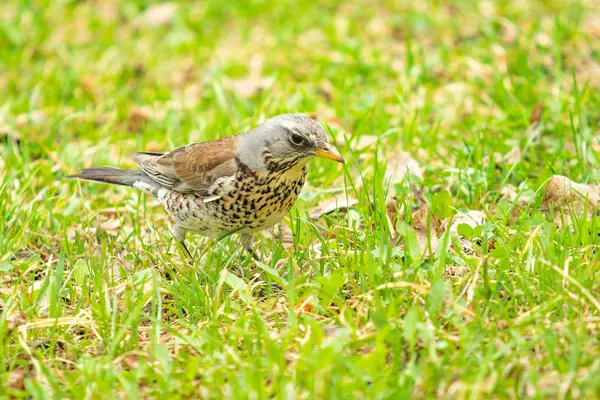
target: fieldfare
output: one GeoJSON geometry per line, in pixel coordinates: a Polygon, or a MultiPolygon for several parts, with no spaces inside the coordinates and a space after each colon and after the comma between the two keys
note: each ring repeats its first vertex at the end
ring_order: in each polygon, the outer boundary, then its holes
{"type": "Polygon", "coordinates": [[[133,156],[133,162],[141,169],[127,170],[111,167],[88,168],[68,177],[120,185],[131,186],[152,195],[161,203],[175,222],[171,229],[176,240],[181,244],[187,255],[192,257],[184,242],[186,231],[196,232],[215,240],[231,233],[240,233],[242,246],[256,258],[253,248],[253,234],[271,227],[280,221],[294,204],[306,179],[306,164],[311,158],[318,156],[344,163],[344,159],[335,147],[328,143],[326,132],[321,125],[312,119],[300,114],[282,114],[269,119],[249,132],[212,141],[190,144],[166,153],[138,153],[133,156]]]}

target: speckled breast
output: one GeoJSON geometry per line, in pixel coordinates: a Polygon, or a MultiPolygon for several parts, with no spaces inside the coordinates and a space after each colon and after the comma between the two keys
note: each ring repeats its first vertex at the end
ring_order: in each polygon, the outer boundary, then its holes
{"type": "Polygon", "coordinates": [[[299,171],[289,171],[277,174],[245,174],[240,172],[235,176],[233,189],[214,201],[204,202],[203,198],[193,194],[169,193],[164,200],[165,207],[171,216],[184,228],[215,238],[231,232],[248,233],[256,232],[269,228],[281,220],[293,206],[304,184],[307,170],[303,168],[299,171]]]}

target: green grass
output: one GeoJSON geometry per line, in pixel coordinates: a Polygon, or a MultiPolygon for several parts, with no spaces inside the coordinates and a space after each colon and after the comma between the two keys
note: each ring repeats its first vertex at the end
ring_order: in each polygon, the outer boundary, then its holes
{"type": "Polygon", "coordinates": [[[164,24],[150,26],[144,1],[4,0],[0,6],[0,398],[364,398],[594,398],[600,394],[600,221],[575,210],[572,227],[559,223],[541,207],[545,184],[554,173],[588,185],[600,182],[600,11],[594,0],[522,1],[330,1],[225,1],[181,2],[164,24]],[[187,240],[202,258],[193,267],[183,261],[168,231],[166,214],[154,201],[131,189],[69,181],[63,177],[84,167],[103,165],[133,166],[128,156],[137,150],[159,151],[248,130],[266,117],[284,112],[311,112],[326,126],[348,163],[343,167],[324,160],[311,161],[308,184],[286,221],[293,234],[293,244],[263,237],[258,244],[264,264],[249,260],[233,237],[213,244],[195,235],[187,240]],[[424,173],[385,185],[385,173],[404,150],[416,160],[424,173]],[[336,194],[358,199],[357,206],[312,220],[307,214],[336,194]],[[484,226],[458,226],[462,237],[448,230],[448,217],[471,210],[486,214],[484,226]],[[525,199],[520,204],[501,195],[504,189],[525,199]],[[425,237],[433,257],[425,256],[418,244],[425,237]],[[518,157],[499,158],[519,146],[518,157]]]}

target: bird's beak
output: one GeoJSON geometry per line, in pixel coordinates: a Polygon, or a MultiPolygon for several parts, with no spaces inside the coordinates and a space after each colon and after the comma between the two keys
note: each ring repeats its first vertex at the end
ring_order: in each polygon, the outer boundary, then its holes
{"type": "Polygon", "coordinates": [[[326,145],[322,148],[316,149],[315,151],[316,155],[323,158],[327,158],[341,163],[345,163],[344,159],[336,148],[328,144],[324,144],[326,145]]]}

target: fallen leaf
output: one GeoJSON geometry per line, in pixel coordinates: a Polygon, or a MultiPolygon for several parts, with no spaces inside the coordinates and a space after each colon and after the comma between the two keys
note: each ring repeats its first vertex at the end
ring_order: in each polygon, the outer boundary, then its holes
{"type": "MultiPolygon", "coordinates": [[[[458,238],[462,246],[462,251],[466,253],[471,253],[475,251],[475,246],[471,240],[465,237],[458,232],[460,225],[468,225],[472,230],[484,224],[486,220],[486,216],[484,212],[473,210],[468,210],[470,211],[457,213],[452,220],[450,227],[450,234],[458,238]]],[[[452,243],[449,240],[449,245],[452,243]]]]}
{"type": "Polygon", "coordinates": [[[600,185],[587,185],[578,183],[571,180],[564,176],[558,175],[554,175],[548,182],[545,189],[542,205],[542,210],[547,211],[552,207],[554,211],[559,211],[555,216],[555,223],[562,225],[563,220],[570,225],[571,223],[571,211],[577,216],[581,216],[587,207],[587,217],[592,218],[597,211],[600,201],[600,185]]]}
{"type": "Polygon", "coordinates": [[[515,164],[521,160],[522,156],[521,148],[517,146],[516,146],[501,157],[500,162],[501,163],[508,164],[510,165],[515,164]]]}
{"type": "Polygon", "coordinates": [[[533,191],[529,190],[519,193],[519,189],[513,185],[509,184],[503,187],[500,191],[500,196],[521,207],[525,206],[531,203],[535,195],[533,191]]]}
{"type": "MultiPolygon", "coordinates": [[[[84,75],[80,77],[79,82],[81,88],[85,93],[91,97],[96,101],[98,97],[96,88],[99,87],[97,83],[96,78],[90,75],[84,75]]],[[[99,122],[105,122],[106,118],[106,115],[102,115],[99,122]]]]}
{"type": "Polygon", "coordinates": [[[541,47],[546,48],[550,48],[553,43],[553,41],[551,37],[547,34],[543,32],[538,32],[534,37],[534,41],[541,47]]]}
{"type": "Polygon", "coordinates": [[[319,94],[324,97],[325,100],[330,104],[333,98],[332,93],[334,91],[334,87],[332,83],[329,81],[324,81],[320,83],[318,90],[319,94]]]}
{"type": "Polygon", "coordinates": [[[91,237],[96,235],[97,228],[93,227],[89,227],[85,229],[84,229],[81,224],[77,224],[77,225],[71,227],[67,229],[67,240],[71,242],[73,242],[76,238],[78,234],[80,238],[89,236],[91,237]]]}
{"type": "MultiPolygon", "coordinates": [[[[414,244],[415,238],[419,248],[419,255],[423,258],[431,257],[434,253],[439,243],[438,230],[441,225],[440,220],[434,215],[429,212],[429,208],[427,203],[423,202],[411,215],[413,225],[409,228],[405,221],[399,220],[395,228],[397,233],[395,241],[400,249],[406,249],[406,241],[408,240],[409,245],[414,244]]],[[[414,251],[413,258],[417,255],[416,251],[409,247],[408,251],[414,251]]]]}
{"type": "Polygon", "coordinates": [[[316,46],[327,41],[327,39],[323,31],[313,28],[301,33],[297,36],[296,43],[300,48],[309,48],[313,49],[315,45],[316,46]]]}
{"type": "Polygon", "coordinates": [[[518,38],[519,32],[515,24],[506,18],[502,18],[500,21],[501,29],[501,35],[502,39],[505,44],[512,44],[518,38]]]}
{"type": "Polygon", "coordinates": [[[236,79],[223,79],[222,83],[224,88],[233,92],[241,98],[249,98],[270,87],[274,84],[274,77],[246,77],[248,78],[236,79]]]}
{"type": "Polygon", "coordinates": [[[530,124],[533,125],[539,123],[542,117],[543,111],[544,108],[542,103],[538,103],[534,109],[533,110],[530,116],[530,124]]]}
{"type": "Polygon", "coordinates": [[[345,125],[342,119],[334,115],[325,118],[325,121],[329,127],[335,128],[341,131],[344,131],[345,125]]]}
{"type": "Polygon", "coordinates": [[[116,219],[108,219],[110,220],[104,222],[99,226],[105,231],[112,236],[116,236],[120,230],[121,224],[120,220],[116,219]]]}
{"type": "Polygon", "coordinates": [[[297,316],[312,312],[313,306],[311,303],[311,300],[312,299],[308,298],[301,303],[294,306],[294,310],[297,316]]]}
{"type": "Polygon", "coordinates": [[[270,229],[263,232],[263,236],[283,245],[287,249],[293,248],[294,243],[293,234],[290,228],[285,223],[281,222],[274,226],[270,229]]]}
{"type": "Polygon", "coordinates": [[[597,206],[600,201],[600,185],[588,185],[577,183],[564,176],[558,175],[554,175],[549,181],[545,189],[544,198],[544,202],[553,203],[561,203],[565,202],[569,203],[575,198],[585,199],[590,202],[593,206],[597,206]]]}
{"type": "Polygon", "coordinates": [[[102,0],[94,2],[94,6],[97,11],[96,12],[102,21],[106,23],[114,21],[118,18],[119,14],[119,4],[117,0],[102,0]]]}
{"type": "Polygon", "coordinates": [[[430,213],[427,204],[422,204],[416,211],[412,213],[412,219],[414,223],[414,228],[420,248],[423,252],[423,256],[426,257],[430,256],[434,253],[439,241],[437,234],[437,230],[440,226],[440,220],[434,215],[430,213]]]}
{"type": "Polygon", "coordinates": [[[139,132],[146,123],[151,120],[152,114],[151,110],[147,107],[134,107],[129,111],[128,126],[128,130],[131,132],[139,132]]]}
{"type": "Polygon", "coordinates": [[[482,211],[468,210],[470,211],[457,213],[453,219],[450,228],[450,232],[455,235],[460,236],[457,231],[459,225],[464,224],[468,225],[472,228],[476,228],[476,227],[484,224],[486,219],[485,215],[482,211]]]}
{"type": "Polygon", "coordinates": [[[344,192],[330,198],[315,208],[308,214],[311,219],[317,219],[326,214],[331,213],[335,211],[345,211],[350,208],[357,204],[358,204],[358,200],[352,197],[347,196],[344,192]]]}
{"type": "Polygon", "coordinates": [[[424,175],[419,163],[407,152],[402,152],[396,156],[388,158],[385,176],[386,183],[395,184],[403,182],[406,177],[411,175],[420,178],[418,179],[423,179],[424,175]]]}
{"type": "Polygon", "coordinates": [[[322,324],[321,327],[325,336],[329,337],[334,336],[336,336],[340,331],[344,329],[333,324],[322,324]]]}
{"type": "Polygon", "coordinates": [[[27,315],[22,312],[18,311],[9,315],[6,320],[7,324],[8,330],[11,331],[26,323],[27,321],[27,315]]]}
{"type": "Polygon", "coordinates": [[[7,382],[9,387],[16,390],[23,391],[25,388],[25,382],[26,374],[24,370],[19,368],[20,369],[16,369],[9,374],[7,382]]]}
{"type": "Polygon", "coordinates": [[[379,137],[375,135],[360,135],[352,141],[352,148],[357,152],[359,152],[366,149],[370,149],[375,150],[375,145],[378,143],[379,137]]]}
{"type": "Polygon", "coordinates": [[[175,16],[177,11],[177,4],[170,2],[165,2],[152,5],[145,10],[136,20],[135,24],[139,26],[148,26],[153,27],[162,26],[167,24],[171,22],[175,16]]]}
{"type": "MultiPolygon", "coordinates": [[[[515,146],[505,154],[498,152],[494,152],[492,156],[493,164],[496,165],[502,164],[506,164],[510,165],[515,164],[521,160],[522,156],[521,150],[519,146],[515,146]]],[[[483,157],[482,162],[483,166],[488,167],[490,164],[490,155],[483,157]]]]}
{"type": "Polygon", "coordinates": [[[128,354],[123,358],[123,362],[126,368],[129,370],[136,368],[139,364],[140,363],[139,356],[136,354],[128,354]]]}
{"type": "Polygon", "coordinates": [[[34,199],[34,201],[41,203],[45,202],[46,200],[46,188],[44,188],[39,192],[38,192],[34,199]]]}
{"type": "Polygon", "coordinates": [[[15,119],[15,122],[18,127],[21,127],[25,125],[38,125],[42,123],[46,120],[46,114],[42,111],[37,110],[32,112],[18,115],[15,119]]]}

